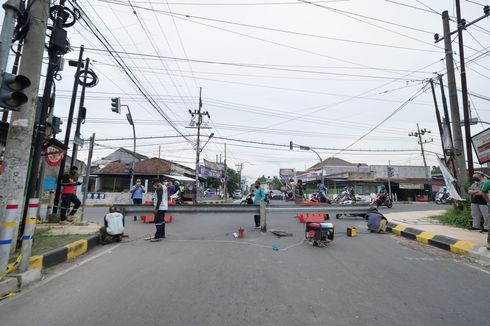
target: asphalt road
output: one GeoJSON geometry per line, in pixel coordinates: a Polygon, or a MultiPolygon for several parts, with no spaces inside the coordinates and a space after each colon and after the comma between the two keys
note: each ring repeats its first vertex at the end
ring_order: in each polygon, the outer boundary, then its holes
{"type": "MultiPolygon", "coordinates": [[[[295,236],[280,239],[252,228],[253,217],[242,214],[183,214],[175,217],[173,223],[167,224],[167,239],[158,243],[149,243],[141,238],[146,234],[154,232],[154,225],[128,220],[127,229],[130,238],[121,244],[103,246],[76,262],[65,264],[49,272],[46,279],[13,298],[0,302],[0,320],[3,325],[287,325],[488,325],[488,304],[490,300],[490,271],[458,256],[394,236],[366,233],[364,220],[354,219],[333,220],[336,230],[336,239],[325,248],[312,247],[303,242],[304,225],[286,214],[272,214],[268,216],[269,227],[292,232],[295,236]],[[347,226],[357,226],[360,234],[355,239],[345,236],[347,226]],[[236,239],[231,235],[241,226],[246,230],[246,239],[236,239]],[[272,243],[280,243],[281,251],[272,251],[272,243]]],[[[408,210],[416,205],[404,205],[408,210]]]]}

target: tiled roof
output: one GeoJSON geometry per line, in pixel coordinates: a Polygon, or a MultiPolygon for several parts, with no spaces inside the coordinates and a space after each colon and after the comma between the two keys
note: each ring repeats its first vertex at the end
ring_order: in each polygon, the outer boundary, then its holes
{"type": "MultiPolygon", "coordinates": [[[[352,163],[349,162],[335,157],[329,157],[321,162],[314,165],[307,170],[311,170],[318,169],[323,166],[338,166],[342,167],[349,166],[357,166],[359,164],[352,163]]],[[[365,166],[365,164],[361,163],[359,163],[360,166],[365,166]]]]}
{"type": "Polygon", "coordinates": [[[139,162],[136,161],[134,170],[135,174],[146,174],[150,175],[155,174],[155,175],[159,174],[170,173],[171,171],[171,162],[163,159],[156,158],[147,159],[139,162]]]}

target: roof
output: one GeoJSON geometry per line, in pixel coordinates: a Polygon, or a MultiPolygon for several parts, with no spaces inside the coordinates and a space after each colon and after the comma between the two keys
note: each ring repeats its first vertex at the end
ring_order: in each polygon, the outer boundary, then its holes
{"type": "Polygon", "coordinates": [[[131,151],[127,149],[120,147],[116,152],[120,151],[125,152],[140,160],[148,159],[148,157],[144,155],[140,154],[136,152],[131,151]]]}
{"type": "Polygon", "coordinates": [[[126,163],[121,161],[114,161],[109,163],[102,168],[97,171],[94,172],[94,174],[127,174],[130,172],[126,163]]]}
{"type": "Polygon", "coordinates": [[[314,165],[307,170],[311,170],[318,169],[325,166],[338,166],[342,167],[347,166],[366,166],[366,164],[362,163],[351,163],[347,161],[334,157],[329,157],[321,162],[314,165]]]}
{"type": "MultiPolygon", "coordinates": [[[[154,158],[148,158],[134,163],[134,175],[152,175],[171,174],[172,163],[188,169],[193,172],[191,169],[164,159],[154,158]]],[[[114,174],[129,175],[131,166],[131,163],[127,163],[119,160],[120,161],[114,161],[109,163],[100,169],[94,172],[94,174],[101,175],[110,175],[114,174]]]]}
{"type": "Polygon", "coordinates": [[[174,175],[164,174],[164,176],[165,176],[172,179],[179,181],[187,181],[194,182],[195,180],[191,178],[179,175],[174,175]]]}

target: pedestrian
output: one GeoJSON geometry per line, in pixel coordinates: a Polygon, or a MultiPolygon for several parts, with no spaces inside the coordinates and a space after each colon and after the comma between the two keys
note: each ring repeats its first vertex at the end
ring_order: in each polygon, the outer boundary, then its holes
{"type": "Polygon", "coordinates": [[[102,244],[106,244],[111,240],[118,242],[122,240],[125,224],[123,215],[114,207],[109,208],[109,213],[104,216],[104,226],[100,228],[100,239],[102,244]]]}
{"type": "Polygon", "coordinates": [[[489,208],[485,199],[480,192],[484,183],[484,179],[482,175],[478,173],[474,173],[472,178],[473,182],[469,188],[468,192],[471,196],[471,206],[472,226],[469,228],[472,230],[481,230],[488,233],[489,214],[490,216],[489,208]]]}
{"type": "Polygon", "coordinates": [[[298,203],[304,201],[304,188],[303,183],[301,179],[299,179],[296,185],[295,190],[295,199],[296,203],[298,203]]]}
{"type": "Polygon", "coordinates": [[[154,221],[156,229],[155,236],[146,238],[146,240],[153,242],[161,241],[161,239],[165,238],[165,221],[164,219],[166,210],[168,210],[168,198],[167,183],[162,183],[158,178],[153,180],[153,187],[155,188],[155,192],[154,196],[155,200],[155,208],[154,212],[155,214],[154,221]]]}
{"type": "MultiPolygon", "coordinates": [[[[143,194],[147,192],[146,191],[145,187],[141,184],[141,179],[137,179],[135,185],[134,184],[130,190],[132,200],[134,205],[141,205],[143,200],[143,194]]],[[[134,221],[136,221],[138,216],[134,216],[134,221]]]]}
{"type": "Polygon", "coordinates": [[[68,224],[73,222],[73,217],[76,213],[81,204],[81,202],[76,195],[76,187],[82,183],[75,181],[77,176],[78,169],[76,166],[72,166],[69,171],[69,172],[64,174],[61,179],[62,192],[61,201],[60,220],[59,224],[68,224]],[[70,210],[71,203],[74,204],[73,208],[69,214],[69,218],[66,217],[67,210],[70,210]]]}
{"type": "MultiPolygon", "coordinates": [[[[265,201],[265,191],[260,187],[260,183],[261,182],[257,181],[255,183],[255,195],[253,200],[253,204],[256,205],[260,205],[261,202],[265,201]]],[[[260,228],[260,215],[254,215],[255,227],[256,228],[260,228]]]]}
{"type": "Polygon", "coordinates": [[[376,233],[386,234],[386,227],[388,222],[386,218],[381,213],[377,212],[379,211],[375,208],[369,210],[366,217],[367,221],[367,226],[369,231],[376,233]]]}

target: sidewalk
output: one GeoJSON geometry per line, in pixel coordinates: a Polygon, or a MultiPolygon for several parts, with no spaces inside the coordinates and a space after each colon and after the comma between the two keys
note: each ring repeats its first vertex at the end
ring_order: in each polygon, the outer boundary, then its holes
{"type": "Polygon", "coordinates": [[[436,218],[429,218],[432,216],[443,214],[446,210],[432,210],[430,211],[400,212],[383,214],[387,217],[388,221],[398,224],[403,224],[416,229],[428,232],[431,232],[475,244],[476,247],[482,247],[487,245],[487,233],[481,233],[478,231],[472,231],[447,225],[441,224],[436,218]]]}

